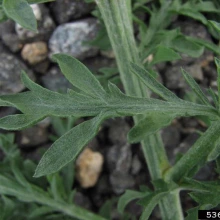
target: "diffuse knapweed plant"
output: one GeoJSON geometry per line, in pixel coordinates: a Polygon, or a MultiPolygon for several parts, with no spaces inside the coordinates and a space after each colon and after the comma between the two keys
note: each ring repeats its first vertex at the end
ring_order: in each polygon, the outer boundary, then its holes
{"type": "MultiPolygon", "coordinates": [[[[0,106],[11,106],[20,110],[21,114],[11,115],[0,119],[0,128],[8,130],[19,130],[35,124],[48,116],[66,117],[70,116],[81,117],[91,116],[92,118],[74,127],[57,140],[44,155],[37,167],[34,176],[39,177],[57,172],[71,161],[73,161],[82,150],[85,145],[96,135],[102,122],[108,118],[115,117],[134,116],[135,125],[128,134],[128,141],[132,143],[141,142],[143,151],[152,179],[154,191],[147,189],[136,191],[129,190],[119,199],[118,208],[121,213],[129,201],[137,198],[139,204],[143,206],[143,212],[140,218],[144,220],[148,219],[155,206],[159,203],[162,219],[183,219],[183,213],[180,205],[179,192],[183,190],[191,190],[190,195],[199,205],[188,212],[188,219],[196,219],[198,210],[216,207],[219,203],[220,193],[219,181],[211,182],[200,182],[193,179],[194,175],[202,165],[209,161],[216,160],[217,172],[220,172],[219,142],[220,124],[219,108],[220,104],[220,62],[216,57],[215,61],[218,73],[218,94],[211,90],[212,104],[189,73],[182,70],[185,79],[198,98],[201,104],[189,102],[179,98],[156,80],[150,68],[153,63],[145,69],[140,60],[135,43],[131,21],[131,2],[123,0],[119,1],[103,0],[96,0],[97,4],[102,15],[112,47],[115,53],[121,79],[125,89],[125,93],[121,92],[117,86],[109,82],[108,88],[104,89],[100,83],[84,65],[72,57],[64,54],[55,54],[52,58],[59,66],[65,76],[79,91],[69,89],[67,94],[56,93],[42,87],[29,79],[26,73],[22,72],[21,79],[29,91],[18,94],[0,96],[0,106]],[[183,155],[171,168],[159,135],[157,131],[171,123],[174,118],[181,117],[197,116],[198,114],[209,118],[211,125],[184,156],[183,155]],[[161,99],[150,98],[146,88],[157,94],[161,99]]],[[[174,50],[178,51],[178,44],[184,43],[191,46],[191,51],[198,51],[202,44],[217,53],[220,51],[209,44],[200,41],[196,43],[190,38],[183,39],[183,37],[175,34],[174,41],[177,47],[170,49],[171,41],[167,41],[161,45],[162,41],[160,37],[160,44],[155,44],[156,51],[154,63],[161,61],[177,59],[179,57],[174,50]]],[[[9,8],[15,9],[18,5],[13,5],[11,0],[3,0],[3,8],[8,16],[24,25],[25,19],[21,20],[22,14],[15,10],[11,14],[9,8]]],[[[64,213],[80,219],[103,219],[81,210],[72,212],[67,208],[64,213]]],[[[4,192],[6,181],[2,181],[0,185],[0,193],[4,195],[14,195],[11,190],[4,192]]],[[[169,1],[160,1],[163,8],[162,13],[165,17],[164,10],[169,8],[169,1]]],[[[219,29],[218,23],[213,22],[209,23],[217,30],[219,29]]],[[[149,32],[148,38],[151,40],[144,44],[143,49],[153,40],[149,32]]],[[[15,4],[24,3],[30,9],[25,0],[20,0],[15,4]]],[[[178,1],[172,6],[179,10],[178,1]]],[[[59,211],[65,206],[60,206],[59,211]]]]}

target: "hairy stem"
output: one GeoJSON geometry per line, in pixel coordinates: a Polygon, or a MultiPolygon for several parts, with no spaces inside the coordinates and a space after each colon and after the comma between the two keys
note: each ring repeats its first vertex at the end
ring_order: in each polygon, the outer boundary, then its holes
{"type": "MultiPolygon", "coordinates": [[[[113,49],[115,54],[122,82],[124,86],[126,93],[129,95],[140,97],[148,97],[149,95],[148,91],[135,75],[132,74],[129,69],[129,65],[131,61],[141,66],[141,64],[134,37],[133,32],[131,21],[131,1],[127,0],[114,1],[110,0],[96,0],[96,4],[97,3],[103,17],[111,43],[113,49]]],[[[169,164],[163,144],[159,135],[157,134],[149,137],[142,141],[142,147],[149,170],[151,176],[153,180],[162,178],[162,174],[169,166],[169,164]]],[[[178,194],[171,194],[164,199],[160,203],[161,212],[163,219],[176,219],[180,220],[184,218],[183,217],[179,200],[178,194]]],[[[136,124],[140,119],[140,117],[133,117],[136,124]]]]}

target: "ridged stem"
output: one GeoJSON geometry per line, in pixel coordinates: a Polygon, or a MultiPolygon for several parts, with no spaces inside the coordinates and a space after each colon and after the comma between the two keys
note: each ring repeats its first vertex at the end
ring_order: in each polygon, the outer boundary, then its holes
{"type": "MultiPolygon", "coordinates": [[[[133,32],[133,28],[131,22],[132,18],[131,13],[131,0],[96,0],[96,2],[102,15],[111,43],[116,59],[120,74],[121,78],[126,94],[139,97],[148,97],[149,94],[145,86],[141,83],[137,77],[130,72],[129,67],[130,62],[133,62],[141,66],[141,64],[134,37],[133,32]]],[[[164,147],[159,134],[153,135],[141,142],[143,151],[148,167],[152,180],[158,179],[162,178],[163,172],[170,167],[164,147]]],[[[160,207],[162,218],[166,220],[170,219],[175,220],[182,220],[183,218],[182,210],[180,204],[178,192],[169,195],[161,201],[159,205],[160,207]]],[[[139,121],[141,117],[134,117],[135,124],[139,121]]]]}

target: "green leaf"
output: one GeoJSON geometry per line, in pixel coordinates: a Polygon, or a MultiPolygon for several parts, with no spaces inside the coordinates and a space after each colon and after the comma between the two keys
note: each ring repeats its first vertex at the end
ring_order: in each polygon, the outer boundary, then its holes
{"type": "Polygon", "coordinates": [[[205,193],[191,192],[193,193],[189,193],[189,194],[193,200],[195,200],[198,204],[199,202],[200,206],[204,207],[206,209],[208,208],[209,209],[213,208],[220,204],[220,199],[219,201],[220,196],[220,192],[211,192],[205,193]]]}
{"type": "Polygon", "coordinates": [[[155,207],[161,200],[163,198],[169,193],[167,192],[156,192],[152,193],[144,198],[143,198],[137,203],[143,206],[144,207],[144,211],[143,211],[141,216],[140,219],[140,220],[144,220],[149,219],[150,216],[152,212],[155,207]]]}
{"type": "Polygon", "coordinates": [[[12,115],[6,116],[0,119],[0,126],[2,129],[11,130],[20,130],[28,127],[35,124],[40,121],[44,119],[47,116],[37,115],[22,114],[18,114],[16,115],[12,115]]]}
{"type": "Polygon", "coordinates": [[[207,158],[208,163],[209,162],[217,159],[217,158],[220,154],[220,143],[218,140],[215,145],[217,145],[215,147],[210,153],[207,158]]]}
{"type": "Polygon", "coordinates": [[[84,122],[73,128],[68,132],[56,141],[50,148],[43,156],[38,165],[35,172],[34,177],[38,177],[49,174],[57,172],[59,170],[71,161],[75,159],[82,150],[85,145],[95,136],[98,130],[101,123],[107,115],[105,113],[101,113],[101,114],[94,118],[85,122],[84,122]]]}
{"type": "Polygon", "coordinates": [[[189,7],[185,8],[187,7],[182,7],[177,11],[173,11],[175,12],[181,15],[182,15],[192,18],[201,22],[206,25],[207,24],[207,20],[205,16],[201,13],[199,12],[195,9],[189,7]]]}
{"type": "Polygon", "coordinates": [[[1,5],[0,8],[0,22],[2,22],[8,19],[8,18],[3,9],[1,5]]]}
{"type": "Polygon", "coordinates": [[[195,207],[193,208],[192,208],[188,210],[187,211],[187,215],[185,219],[186,220],[193,220],[198,219],[198,213],[199,207],[195,207]]]}
{"type": "Polygon", "coordinates": [[[37,32],[37,22],[32,9],[29,5],[26,0],[3,0],[3,7],[8,17],[9,17],[19,24],[23,27],[30,30],[37,32]]]}
{"type": "Polygon", "coordinates": [[[26,1],[30,4],[37,4],[51,2],[56,0],[28,0],[26,1]]]}
{"type": "Polygon", "coordinates": [[[146,137],[150,135],[155,133],[162,128],[168,126],[171,122],[172,120],[175,116],[167,114],[155,113],[150,113],[152,114],[148,114],[145,118],[140,121],[129,131],[128,136],[128,141],[131,143],[136,143],[141,141],[146,137]]]}
{"type": "Polygon", "coordinates": [[[214,106],[218,109],[219,104],[218,103],[218,95],[211,89],[213,88],[209,88],[208,91],[210,95],[211,96],[214,103],[214,106]]]}
{"type": "Polygon", "coordinates": [[[190,39],[189,39],[184,36],[180,36],[176,38],[172,41],[172,43],[171,47],[177,51],[187,54],[192,57],[196,57],[195,58],[199,57],[203,54],[204,50],[204,47],[201,46],[194,42],[190,39]]]}
{"type": "Polygon", "coordinates": [[[190,74],[185,71],[186,70],[181,69],[183,75],[186,81],[191,88],[197,96],[202,103],[206,105],[211,106],[211,104],[210,104],[208,99],[203,92],[197,83],[190,74]]]}
{"type": "Polygon", "coordinates": [[[220,47],[217,46],[213,43],[209,42],[209,41],[197,38],[195,38],[187,36],[186,39],[191,41],[199,45],[203,46],[209,50],[212,51],[218,55],[220,55],[220,47]]]}
{"type": "Polygon", "coordinates": [[[152,66],[153,65],[157,63],[168,61],[172,61],[176,60],[181,59],[181,56],[173,50],[170,48],[162,46],[158,46],[156,49],[156,54],[155,52],[154,58],[152,62],[152,66]]]}
{"type": "Polygon", "coordinates": [[[220,12],[220,11],[215,5],[212,1],[207,1],[203,2],[201,1],[195,5],[195,7],[198,11],[205,12],[211,12],[215,13],[220,12]]]}
{"type": "Polygon", "coordinates": [[[76,87],[91,96],[95,98],[99,98],[105,102],[106,94],[105,90],[103,88],[97,79],[92,74],[84,65],[74,58],[68,55],[62,54],[56,54],[52,56],[52,59],[58,63],[62,72],[69,81],[76,87]]]}
{"type": "Polygon", "coordinates": [[[215,21],[209,20],[208,22],[219,34],[220,30],[220,23],[219,23],[215,21]]]}
{"type": "Polygon", "coordinates": [[[158,95],[164,99],[168,101],[177,102],[181,101],[177,96],[160,83],[146,70],[133,63],[131,63],[130,68],[132,72],[133,73],[137,75],[146,86],[158,95]]]}
{"type": "Polygon", "coordinates": [[[117,208],[120,213],[122,214],[124,211],[124,210],[128,203],[132,201],[132,200],[139,199],[145,197],[148,193],[149,195],[150,191],[146,192],[135,191],[131,190],[126,190],[126,191],[119,199],[117,208]]]}

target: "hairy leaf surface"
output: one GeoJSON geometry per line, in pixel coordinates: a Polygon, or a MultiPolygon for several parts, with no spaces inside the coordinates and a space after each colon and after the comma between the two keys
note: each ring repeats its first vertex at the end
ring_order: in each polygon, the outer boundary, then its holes
{"type": "Polygon", "coordinates": [[[3,7],[8,17],[12,18],[12,19],[23,27],[25,28],[36,32],[37,30],[37,22],[32,9],[26,0],[4,0],[3,3],[3,7]]]}

